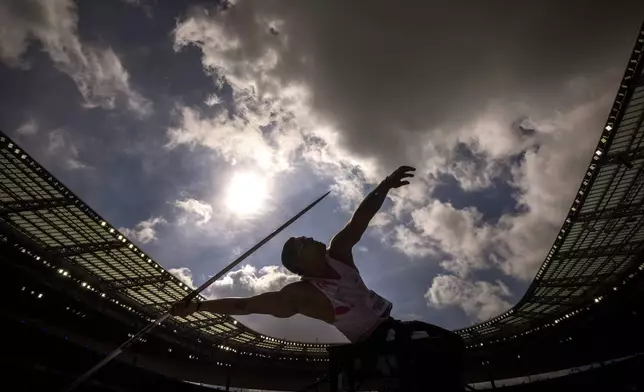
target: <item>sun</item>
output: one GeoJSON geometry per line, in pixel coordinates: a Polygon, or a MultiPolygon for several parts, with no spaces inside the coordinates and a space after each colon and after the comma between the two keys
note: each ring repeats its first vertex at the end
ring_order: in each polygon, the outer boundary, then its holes
{"type": "Polygon", "coordinates": [[[246,216],[254,214],[261,210],[267,197],[268,189],[267,180],[258,174],[248,171],[234,173],[232,178],[227,188],[225,200],[226,205],[229,210],[234,213],[241,216],[246,216]]]}

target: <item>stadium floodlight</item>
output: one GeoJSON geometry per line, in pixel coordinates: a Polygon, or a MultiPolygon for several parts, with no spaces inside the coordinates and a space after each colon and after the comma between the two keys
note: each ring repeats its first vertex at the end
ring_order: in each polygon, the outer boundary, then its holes
{"type": "Polygon", "coordinates": [[[607,131],[611,131],[613,128],[611,124],[607,124],[605,127],[606,132],[607,131]]]}
{"type": "Polygon", "coordinates": [[[597,149],[595,153],[597,156],[601,156],[603,152],[599,149],[598,150],[597,149]]]}

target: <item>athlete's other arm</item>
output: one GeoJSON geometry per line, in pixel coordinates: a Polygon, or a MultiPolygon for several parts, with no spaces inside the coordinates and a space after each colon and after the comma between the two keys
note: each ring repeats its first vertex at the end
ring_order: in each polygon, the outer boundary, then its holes
{"type": "Polygon", "coordinates": [[[334,236],[330,243],[329,250],[340,255],[350,252],[353,247],[359,242],[367,228],[371,220],[382,206],[389,190],[393,188],[397,188],[409,184],[409,182],[402,179],[414,176],[410,172],[417,170],[409,166],[401,166],[383,181],[373,190],[366,196],[343,229],[334,236]]]}
{"type": "Polygon", "coordinates": [[[219,314],[232,315],[265,314],[280,318],[288,318],[300,312],[302,300],[302,293],[297,282],[287,285],[278,291],[263,293],[255,296],[244,298],[225,298],[206,301],[198,303],[191,302],[187,306],[185,302],[179,302],[173,305],[170,311],[173,316],[185,317],[197,311],[206,311],[219,314]]]}

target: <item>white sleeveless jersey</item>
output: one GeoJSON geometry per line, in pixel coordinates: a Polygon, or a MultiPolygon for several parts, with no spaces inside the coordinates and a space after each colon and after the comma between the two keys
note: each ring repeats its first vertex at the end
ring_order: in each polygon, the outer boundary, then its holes
{"type": "Polygon", "coordinates": [[[392,303],[367,288],[356,269],[332,258],[327,253],[326,258],[330,266],[340,275],[340,279],[306,278],[301,279],[310,282],[330,299],[334,307],[335,315],[333,325],[353,343],[366,339],[382,322],[388,318],[392,307],[392,303]]]}

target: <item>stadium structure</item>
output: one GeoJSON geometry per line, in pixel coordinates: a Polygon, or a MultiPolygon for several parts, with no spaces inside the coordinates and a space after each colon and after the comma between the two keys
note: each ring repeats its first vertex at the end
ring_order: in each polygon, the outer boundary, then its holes
{"type": "MultiPolygon", "coordinates": [[[[644,124],[643,25],[639,32],[597,146],[561,228],[524,297],[511,309],[493,319],[456,331],[466,341],[466,381],[468,389],[503,389],[508,391],[609,390],[643,390],[644,384],[637,370],[644,369],[644,262],[644,124]]],[[[3,369],[14,390],[60,390],[180,299],[191,290],[82,201],[5,134],[0,134],[0,254],[5,279],[2,285],[3,369]]],[[[169,318],[85,382],[78,390],[97,391],[210,391],[200,384],[242,388],[295,391],[310,384],[328,370],[327,345],[282,340],[262,335],[227,316],[201,313],[184,318],[169,318]]]]}

